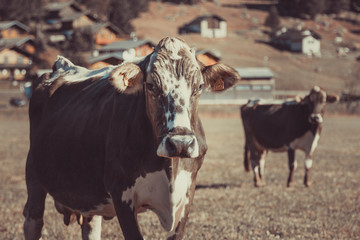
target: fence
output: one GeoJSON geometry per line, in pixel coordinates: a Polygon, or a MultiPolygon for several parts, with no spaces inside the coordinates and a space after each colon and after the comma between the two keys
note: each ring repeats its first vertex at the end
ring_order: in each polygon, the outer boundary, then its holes
{"type": "Polygon", "coordinates": [[[199,103],[202,104],[230,104],[241,105],[246,103],[250,99],[257,99],[282,100],[294,98],[297,96],[303,96],[307,95],[310,91],[304,91],[282,90],[275,90],[271,91],[261,90],[256,91],[254,90],[247,90],[235,88],[232,88],[224,92],[215,93],[211,92],[206,92],[201,95],[199,103]]]}

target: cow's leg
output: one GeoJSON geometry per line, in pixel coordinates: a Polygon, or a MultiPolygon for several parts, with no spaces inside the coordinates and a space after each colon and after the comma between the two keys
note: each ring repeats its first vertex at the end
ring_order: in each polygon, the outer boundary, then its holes
{"type": "Polygon", "coordinates": [[[100,240],[101,238],[101,227],[102,217],[100,216],[95,216],[91,218],[84,218],[81,226],[82,234],[82,239],[85,240],[100,240]]]}
{"type": "Polygon", "coordinates": [[[305,160],[305,169],[304,184],[306,187],[310,187],[312,183],[311,184],[310,173],[310,169],[311,171],[313,161],[311,156],[307,156],[305,160]]]}
{"type": "Polygon", "coordinates": [[[170,232],[168,233],[167,240],[174,240],[183,239],[183,237],[185,233],[185,226],[188,218],[188,214],[189,212],[187,209],[185,215],[179,223],[175,230],[176,231],[170,232]]]}
{"type": "Polygon", "coordinates": [[[293,183],[293,179],[294,171],[295,171],[297,167],[297,163],[295,159],[295,150],[290,148],[288,150],[288,160],[289,170],[289,174],[287,182],[287,187],[291,187],[292,183],[293,183]]]}
{"type": "Polygon", "coordinates": [[[128,204],[122,201],[120,196],[120,198],[119,198],[114,195],[112,195],[112,197],[118,220],[124,236],[126,240],[141,240],[143,239],[139,229],[134,209],[128,204]]]}
{"type": "Polygon", "coordinates": [[[44,224],[43,219],[44,212],[45,208],[45,201],[47,193],[36,181],[30,181],[27,175],[27,184],[28,198],[23,211],[23,214],[25,218],[24,227],[23,225],[25,240],[37,240],[41,238],[41,231],[44,224]]]}
{"type": "Polygon", "coordinates": [[[265,185],[264,174],[265,165],[265,161],[266,151],[263,151],[251,150],[250,159],[251,157],[251,163],[254,175],[254,183],[256,187],[261,187],[265,185]]]}
{"type": "Polygon", "coordinates": [[[247,139],[244,147],[244,167],[246,172],[249,172],[250,170],[250,152],[249,147],[247,141],[247,139]]]}

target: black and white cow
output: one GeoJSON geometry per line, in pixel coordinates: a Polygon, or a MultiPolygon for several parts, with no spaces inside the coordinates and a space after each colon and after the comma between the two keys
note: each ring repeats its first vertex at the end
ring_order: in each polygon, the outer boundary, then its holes
{"type": "Polygon", "coordinates": [[[244,161],[245,170],[250,172],[250,161],[253,170],[255,186],[263,186],[265,183],[264,178],[265,158],[268,151],[280,152],[287,151],[290,171],[287,183],[289,187],[293,180],[293,173],[297,166],[295,159],[295,150],[298,149],[305,151],[305,171],[304,184],[310,187],[310,170],[312,166],[313,158],[313,154],[319,140],[321,131],[326,102],[334,102],[338,100],[337,96],[328,94],[316,85],[305,98],[299,101],[288,101],[281,104],[262,103],[261,101],[257,100],[250,101],[241,107],[241,115],[245,136],[244,161]]]}
{"type": "Polygon", "coordinates": [[[28,197],[23,213],[26,219],[24,225],[25,239],[40,239],[47,192],[54,198],[56,209],[64,215],[64,223],[68,224],[76,218],[81,225],[83,239],[100,239],[102,218],[107,219],[117,216],[125,239],[142,239],[137,220],[137,214],[147,209],[155,211],[164,229],[169,232],[168,239],[182,239],[185,225],[194,196],[196,175],[202,164],[207,147],[203,130],[198,114],[198,102],[201,92],[208,87],[215,91],[227,89],[240,79],[235,70],[223,64],[218,64],[207,67],[199,65],[195,57],[195,52],[182,40],[175,38],[164,38],[159,43],[152,54],[139,64],[127,63],[92,71],[73,64],[61,56],[54,64],[52,73],[42,76],[30,101],[29,111],[30,123],[30,146],[26,166],[26,178],[28,197]]]}

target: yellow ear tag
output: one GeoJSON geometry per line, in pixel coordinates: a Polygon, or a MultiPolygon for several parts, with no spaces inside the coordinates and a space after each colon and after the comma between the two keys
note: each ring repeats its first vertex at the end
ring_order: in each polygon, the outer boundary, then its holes
{"type": "Polygon", "coordinates": [[[213,88],[215,91],[219,91],[224,90],[225,86],[224,88],[224,82],[220,77],[215,83],[213,88]]]}

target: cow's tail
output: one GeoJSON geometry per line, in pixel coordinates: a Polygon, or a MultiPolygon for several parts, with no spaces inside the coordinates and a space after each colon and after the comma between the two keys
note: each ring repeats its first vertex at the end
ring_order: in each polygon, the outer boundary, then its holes
{"type": "Polygon", "coordinates": [[[244,152],[244,167],[246,172],[249,172],[250,170],[250,151],[247,143],[245,143],[244,152]]]}

